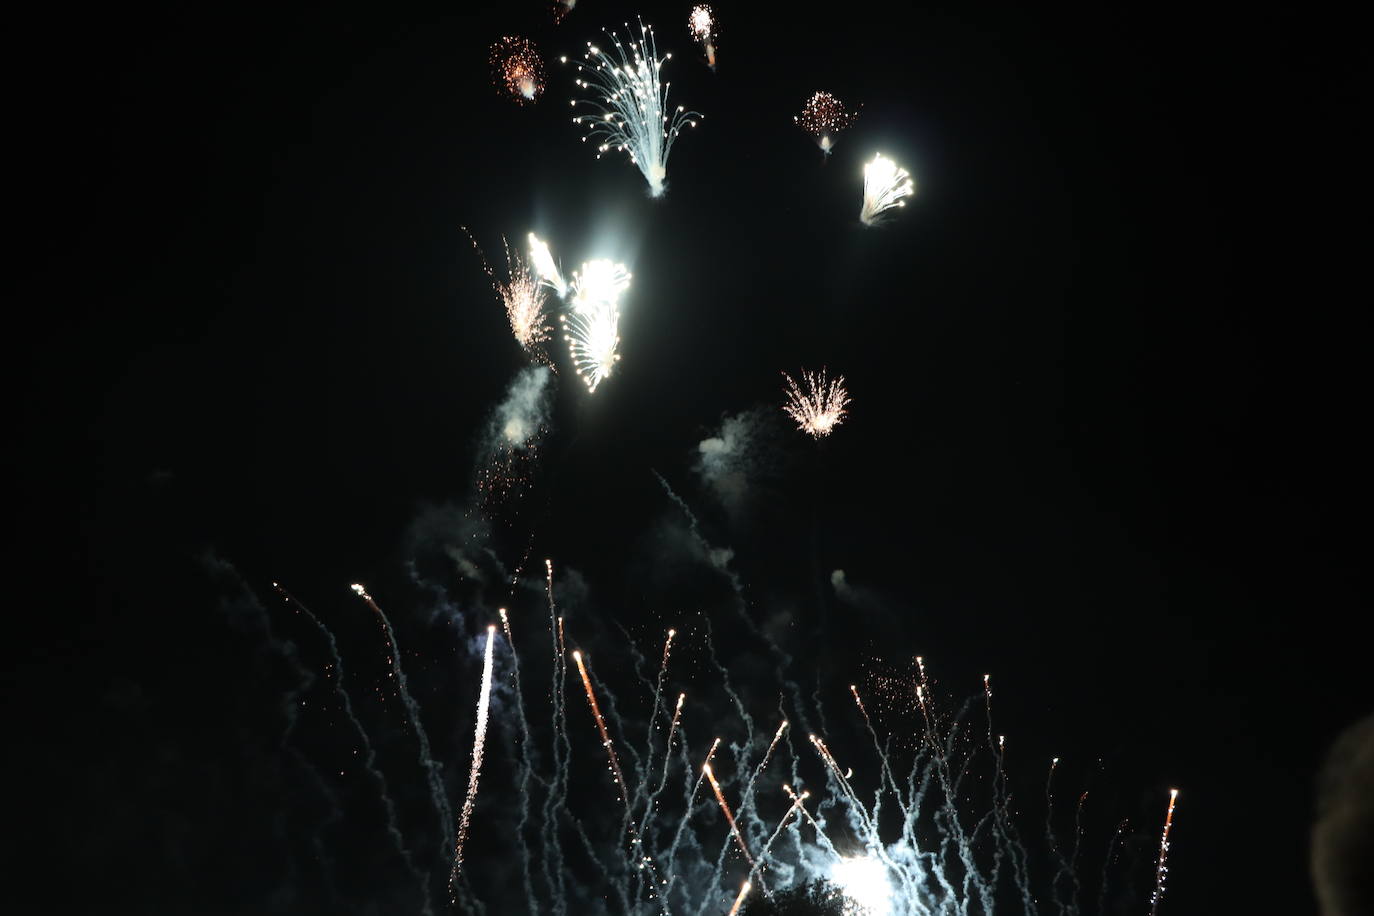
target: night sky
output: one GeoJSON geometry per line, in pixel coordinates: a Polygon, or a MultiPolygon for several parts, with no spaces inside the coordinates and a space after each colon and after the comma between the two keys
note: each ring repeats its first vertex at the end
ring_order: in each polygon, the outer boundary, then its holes
{"type": "MultiPolygon", "coordinates": [[[[1350,23],[1297,21],[1291,9],[1204,13],[1096,6],[1075,13],[897,4],[717,7],[720,68],[707,70],[684,28],[690,5],[583,0],[560,26],[537,1],[435,10],[176,8],[33,17],[11,31],[11,220],[24,238],[11,270],[11,405],[21,552],[4,659],[8,757],[10,894],[34,912],[226,913],[407,911],[387,896],[395,865],[369,857],[381,829],[359,801],[327,833],[348,874],[327,904],[309,867],[282,864],[280,834],[330,817],[291,781],[348,751],[309,695],[294,738],[280,745],[286,660],[323,678],[321,640],[271,593],[280,580],[333,629],[359,695],[381,665],[377,627],[348,584],[362,581],[389,612],[455,806],[465,787],[475,693],[473,635],[515,606],[528,666],[548,663],[538,592],[462,575],[435,544],[480,529],[501,570],[539,581],[545,556],[569,577],[569,621],[627,707],[640,702],[619,624],[652,662],[668,625],[735,637],[724,576],[693,555],[684,520],[654,472],[688,503],[745,587],[751,615],[794,654],[807,695],[819,683],[831,721],[853,716],[846,686],[926,660],[951,698],[977,696],[989,671],[1033,836],[1049,758],[1064,799],[1091,788],[1094,850],[1128,817],[1151,855],[1170,787],[1181,788],[1164,913],[1314,912],[1305,870],[1312,775],[1327,743],[1373,704],[1357,622],[1367,612],[1368,420],[1362,229],[1366,180],[1350,23]],[[492,411],[525,363],[463,226],[499,268],[502,238],[545,237],[567,271],[589,257],[615,257],[631,269],[617,372],[589,397],[555,339],[556,391],[541,453],[516,493],[478,512],[473,493],[492,411]],[[675,99],[706,116],[673,147],[665,198],[649,200],[641,174],[616,154],[597,160],[570,119],[573,69],[557,62],[638,13],[655,26],[675,99]],[[847,378],[852,412],[829,440],[812,443],[782,417],[782,372],[825,366],[847,378]],[[721,503],[695,470],[699,444],[745,413],[759,436],[744,497],[721,503]],[[493,89],[485,49],[504,33],[532,37],[548,60],[548,92],[520,108],[493,89]],[[880,150],[913,172],[918,193],[885,227],[859,225],[863,163],[880,150]],[[827,160],[791,119],[818,88],[864,107],[827,160]],[[273,619],[272,648],[223,612],[227,563],[273,619]],[[416,560],[453,603],[444,613],[407,572],[416,560]],[[829,583],[839,569],[863,598],[844,602],[829,583]]],[[[471,859],[492,856],[500,778],[479,798],[471,859]]],[[[724,651],[748,681],[767,653],[743,637],[724,651]]],[[[379,746],[402,741],[384,704],[369,709],[379,746]]],[[[413,757],[382,753],[395,786],[416,780],[413,757]]],[[[586,708],[569,696],[571,727],[587,740],[586,708]]]]}

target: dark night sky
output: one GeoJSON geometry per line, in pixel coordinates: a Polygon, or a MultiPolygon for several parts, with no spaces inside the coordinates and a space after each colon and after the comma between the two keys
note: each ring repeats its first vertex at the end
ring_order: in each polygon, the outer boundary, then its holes
{"type": "MultiPolygon", "coordinates": [[[[759,604],[811,601],[812,580],[836,568],[882,597],[871,617],[799,610],[841,691],[875,655],[897,666],[921,652],[961,691],[994,672],[1005,730],[1025,741],[1032,784],[1049,754],[1106,759],[1120,816],[1158,818],[1169,786],[1181,786],[1168,912],[1312,912],[1304,874],[1310,781],[1324,745],[1372,704],[1353,621],[1366,612],[1367,398],[1359,220],[1365,194],[1349,24],[1297,22],[1291,9],[1178,14],[1142,7],[1051,13],[873,5],[752,15],[723,3],[720,71],[701,66],[682,26],[690,4],[583,3],[556,29],[537,2],[445,13],[316,6],[287,13],[175,8],[34,20],[11,34],[11,192],[24,236],[11,308],[37,329],[11,335],[13,382],[21,534],[32,547],[5,654],[6,701],[18,719],[8,756],[27,818],[7,831],[7,860],[45,862],[82,885],[29,890],[45,912],[257,912],[218,890],[245,878],[186,849],[255,844],[236,807],[272,797],[217,756],[254,722],[229,678],[240,662],[191,559],[206,547],[235,564],[260,595],[278,578],[328,614],[357,614],[347,583],[398,580],[409,526],[423,507],[468,500],[480,430],[522,361],[461,226],[497,260],[501,238],[538,230],[568,267],[599,254],[624,259],[634,272],[620,370],[591,398],[564,368],[542,468],[530,493],[504,516],[503,561],[513,567],[523,546],[584,573],[603,610],[647,638],[693,607],[646,606],[645,539],[670,511],[652,468],[692,500],[694,447],[729,414],[781,401],[780,370],[825,364],[846,375],[854,402],[849,420],[819,449],[788,432],[781,470],[746,520],[702,513],[716,540],[730,544],[759,604]],[[657,27],[676,98],[707,116],[672,152],[667,197],[650,201],[638,172],[613,156],[596,162],[568,119],[572,72],[555,61],[637,11],[657,27]],[[518,109],[490,89],[485,47],[507,32],[532,36],[552,61],[546,98],[518,109]],[[882,230],[858,225],[862,161],[881,148],[915,173],[917,198],[882,230]],[[828,163],[790,119],[816,88],[865,105],[828,163]]],[[[433,664],[417,634],[413,665],[433,664]]],[[[467,751],[454,728],[454,773],[467,751]]]]}

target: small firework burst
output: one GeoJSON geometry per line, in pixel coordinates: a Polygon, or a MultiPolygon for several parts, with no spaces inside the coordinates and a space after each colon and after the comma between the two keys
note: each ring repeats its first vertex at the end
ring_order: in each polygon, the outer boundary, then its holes
{"type": "Polygon", "coordinates": [[[800,114],[794,117],[794,122],[813,136],[821,150],[827,155],[831,152],[837,135],[852,125],[858,116],[857,111],[851,113],[840,100],[829,92],[818,91],[809,98],[800,114]]]}
{"type": "Polygon", "coordinates": [[[785,372],[787,402],[783,406],[784,411],[797,423],[799,429],[817,439],[828,436],[835,426],[840,424],[847,413],[845,407],[850,402],[842,376],[830,381],[824,368],[820,372],[802,371],[802,385],[785,372]]]}
{"type": "Polygon", "coordinates": [[[717,26],[711,6],[704,4],[699,4],[693,8],[689,16],[689,30],[695,41],[702,45],[707,59],[708,66],[714,71],[716,65],[715,54],[715,46],[717,39],[717,26]]]}
{"type": "Polygon", "coordinates": [[[550,338],[552,330],[546,309],[547,293],[526,262],[503,238],[507,259],[507,278],[505,282],[500,281],[472,236],[468,232],[470,240],[495,291],[504,304],[512,332],[518,344],[535,360],[547,364],[549,360],[542,345],[550,338]]]}
{"type": "Polygon", "coordinates": [[[878,153],[873,160],[864,167],[864,193],[860,219],[863,224],[871,226],[878,222],[886,211],[905,205],[905,198],[914,193],[914,183],[907,171],[878,153]]]}
{"type": "Polygon", "coordinates": [[[637,40],[630,36],[624,44],[615,32],[607,32],[613,47],[609,53],[589,43],[583,62],[576,65],[579,72],[577,86],[592,93],[591,97],[571,101],[574,108],[580,103],[591,109],[591,113],[573,117],[573,123],[588,127],[583,139],[597,140],[597,158],[613,149],[625,152],[647,180],[651,196],[658,197],[664,193],[668,158],[677,136],[685,126],[695,127],[701,115],[678,106],[674,111],[669,106],[669,84],[662,82],[661,69],[671,54],[658,59],[652,27],[641,24],[641,36],[637,40]]]}
{"type": "Polygon", "coordinates": [[[603,306],[617,307],[620,298],[630,285],[631,275],[624,265],[604,258],[583,263],[580,271],[574,271],[572,282],[569,287],[573,294],[570,302],[574,310],[584,312],[603,306]]]}
{"type": "Polygon", "coordinates": [[[499,90],[518,103],[523,104],[534,102],[542,94],[545,84],[544,64],[533,42],[527,39],[513,36],[504,36],[491,46],[489,58],[493,73],[493,80],[499,90]]]}

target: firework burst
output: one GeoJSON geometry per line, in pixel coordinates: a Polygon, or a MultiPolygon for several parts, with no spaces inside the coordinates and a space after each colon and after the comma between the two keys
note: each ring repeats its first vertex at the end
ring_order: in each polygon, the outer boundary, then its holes
{"type": "Polygon", "coordinates": [[[829,92],[819,91],[811,96],[805,104],[800,114],[794,117],[794,122],[811,134],[820,148],[826,155],[830,154],[837,136],[854,123],[858,116],[857,111],[851,113],[838,98],[829,92]]]}
{"type": "Polygon", "coordinates": [[[533,41],[515,36],[504,36],[492,45],[489,52],[489,60],[493,74],[493,82],[501,92],[519,104],[533,103],[542,93],[545,86],[544,64],[533,41]]]}
{"type": "Polygon", "coordinates": [[[713,71],[716,65],[715,52],[715,44],[718,36],[717,27],[711,7],[706,4],[699,4],[693,8],[689,16],[689,31],[695,41],[702,45],[709,66],[713,71]]]}
{"type": "Polygon", "coordinates": [[[594,307],[574,310],[567,315],[560,317],[576,372],[591,392],[609,375],[620,358],[618,348],[620,339],[618,333],[619,312],[614,304],[598,303],[594,307]]]}
{"type": "Polygon", "coordinates": [[[842,375],[832,381],[828,379],[824,368],[819,373],[803,370],[801,385],[785,372],[787,402],[782,409],[797,423],[800,430],[818,439],[829,435],[833,428],[842,422],[847,413],[845,407],[850,402],[842,375]]]}
{"type": "Polygon", "coordinates": [[[583,263],[580,271],[574,271],[572,283],[568,286],[573,293],[570,303],[575,311],[586,312],[604,306],[615,307],[630,284],[631,275],[624,265],[604,258],[583,263]]]}
{"type": "Polygon", "coordinates": [[[672,55],[658,58],[652,28],[640,22],[640,39],[623,43],[614,32],[607,32],[614,48],[609,53],[589,43],[583,62],[577,64],[580,75],[576,84],[592,94],[590,98],[572,100],[574,108],[580,103],[590,108],[591,113],[575,116],[572,122],[588,127],[584,140],[591,138],[597,142],[597,157],[612,149],[625,152],[646,178],[652,197],[663,195],[668,157],[675,140],[684,126],[695,126],[701,115],[678,106],[675,111],[668,106],[669,85],[661,81],[661,67],[672,55]]]}
{"type": "Polygon", "coordinates": [[[550,337],[552,330],[546,309],[547,293],[532,271],[530,265],[503,239],[507,260],[507,278],[505,282],[499,280],[469,231],[469,238],[494,289],[504,304],[511,329],[518,344],[537,362],[549,363],[542,346],[550,337]]]}
{"type": "Polygon", "coordinates": [[[880,154],[876,154],[874,160],[864,166],[864,193],[860,219],[863,225],[874,226],[886,211],[905,205],[905,198],[914,194],[914,183],[907,171],[880,154]]]}

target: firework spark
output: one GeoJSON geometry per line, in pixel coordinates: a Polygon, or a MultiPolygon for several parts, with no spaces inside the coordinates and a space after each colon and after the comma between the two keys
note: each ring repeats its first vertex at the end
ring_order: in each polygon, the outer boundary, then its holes
{"type": "Polygon", "coordinates": [[[658,58],[652,28],[640,22],[640,39],[629,38],[625,45],[613,31],[607,33],[613,43],[613,53],[608,53],[589,43],[583,62],[576,64],[581,75],[576,81],[578,86],[592,93],[591,98],[577,99],[570,103],[575,107],[580,103],[591,109],[591,113],[575,116],[573,123],[587,126],[586,138],[597,140],[597,157],[612,149],[625,152],[646,178],[652,197],[663,195],[667,161],[674,142],[684,126],[695,127],[701,115],[678,106],[669,116],[669,85],[661,81],[661,67],[672,55],[658,58]]]}
{"type": "Polygon", "coordinates": [[[872,161],[864,166],[864,192],[860,218],[861,222],[868,226],[875,225],[886,211],[905,205],[905,198],[914,194],[914,184],[908,172],[878,153],[872,161]]]}
{"type": "Polygon", "coordinates": [[[589,310],[575,310],[568,315],[560,317],[576,372],[592,393],[609,376],[620,357],[617,351],[620,339],[618,333],[619,312],[614,306],[600,305],[589,310]]]}
{"type": "Polygon", "coordinates": [[[823,368],[819,373],[803,370],[801,385],[785,372],[787,402],[782,409],[796,421],[800,430],[818,439],[829,435],[835,426],[840,424],[847,413],[845,407],[850,401],[841,376],[833,380],[827,378],[826,372],[823,368]]]}
{"type": "Polygon", "coordinates": [[[850,112],[840,100],[829,92],[819,91],[811,96],[805,104],[800,114],[794,117],[794,122],[812,135],[823,153],[829,155],[839,134],[852,125],[858,116],[857,112],[850,112]]]}
{"type": "Polygon", "coordinates": [[[1171,789],[1169,803],[1163,828],[1161,838],[1159,855],[1156,867],[1156,878],[1155,887],[1152,893],[1150,911],[1151,916],[1155,914],[1164,894],[1168,869],[1167,864],[1167,856],[1169,848],[1169,836],[1178,793],[1178,789],[1171,789]]]}
{"type": "Polygon", "coordinates": [[[547,293],[529,264],[503,239],[507,260],[507,278],[505,282],[498,280],[494,271],[487,262],[479,246],[469,232],[469,237],[492,284],[493,288],[504,304],[511,329],[518,344],[537,361],[548,362],[542,346],[550,337],[552,326],[547,323],[548,319],[546,308],[547,293]]]}
{"type": "Polygon", "coordinates": [[[567,285],[563,278],[559,269],[550,252],[548,245],[537,237],[531,232],[528,237],[530,246],[530,252],[531,260],[534,271],[538,276],[541,284],[554,290],[561,298],[565,296],[567,291],[567,285]]]}
{"type": "Polygon", "coordinates": [[[741,889],[730,910],[727,916],[734,916],[738,913],[743,902],[751,889],[751,882],[747,880],[742,883],[741,889]]]}
{"type": "Polygon", "coordinates": [[[545,83],[544,64],[533,41],[515,36],[504,36],[490,46],[489,59],[493,74],[493,82],[501,92],[519,104],[535,102],[544,89],[545,83]]]}
{"type": "Polygon", "coordinates": [[[689,31],[694,39],[703,46],[709,68],[714,70],[716,65],[715,54],[715,44],[718,36],[717,27],[711,7],[706,4],[699,4],[693,8],[689,16],[689,31]]]}
{"type": "MultiPolygon", "coordinates": [[[[477,792],[482,765],[489,715],[493,665],[493,646],[496,627],[492,624],[487,630],[482,679],[477,708],[474,741],[468,788],[458,825],[454,863],[450,877],[450,895],[454,895],[456,882],[463,866],[463,851],[477,792]]],[[[505,621],[504,610],[501,617],[505,621]]]]}
{"type": "Polygon", "coordinates": [[[735,818],[725,798],[722,790],[709,763],[703,767],[703,771],[707,778],[712,788],[720,808],[724,815],[731,832],[745,860],[750,865],[751,873],[756,865],[748,850],[735,818]]]}
{"type": "Polygon", "coordinates": [[[620,298],[629,287],[632,276],[623,264],[604,259],[597,259],[583,263],[580,271],[574,271],[572,281],[568,287],[572,293],[571,304],[575,311],[588,312],[603,307],[616,308],[620,298]]]}

